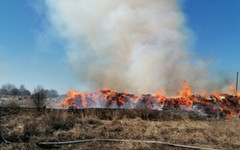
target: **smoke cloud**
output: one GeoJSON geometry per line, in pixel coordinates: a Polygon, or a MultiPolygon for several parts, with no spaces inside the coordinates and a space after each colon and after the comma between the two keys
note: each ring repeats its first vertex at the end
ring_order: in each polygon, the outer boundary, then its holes
{"type": "Polygon", "coordinates": [[[180,87],[180,82],[186,80],[193,86],[195,90],[200,90],[206,88],[209,83],[209,77],[206,72],[206,62],[196,58],[192,52],[188,49],[190,40],[189,37],[189,31],[185,24],[185,19],[177,0],[82,0],[46,0],[45,2],[48,10],[49,20],[61,37],[67,41],[66,49],[70,64],[81,84],[87,85],[91,90],[106,87],[121,92],[126,90],[133,93],[152,93],[161,88],[165,89],[168,94],[174,94],[180,87]]]}

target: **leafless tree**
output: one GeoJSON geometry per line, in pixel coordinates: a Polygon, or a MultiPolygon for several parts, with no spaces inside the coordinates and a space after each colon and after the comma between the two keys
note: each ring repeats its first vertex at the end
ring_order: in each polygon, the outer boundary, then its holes
{"type": "Polygon", "coordinates": [[[37,86],[34,90],[34,91],[31,97],[33,101],[34,104],[38,110],[41,110],[45,105],[46,100],[46,96],[44,90],[45,89],[41,86],[37,86]]]}
{"type": "Polygon", "coordinates": [[[31,95],[31,92],[30,91],[26,89],[24,85],[20,85],[19,90],[21,96],[27,96],[31,95]]]}
{"type": "Polygon", "coordinates": [[[9,95],[15,96],[19,96],[20,94],[20,93],[19,89],[15,88],[14,88],[10,91],[9,95]]]}
{"type": "Polygon", "coordinates": [[[59,96],[58,92],[57,91],[53,89],[49,90],[47,90],[49,89],[45,90],[45,94],[47,98],[54,98],[59,96]]]}
{"type": "Polygon", "coordinates": [[[2,95],[11,95],[11,91],[16,88],[14,84],[7,83],[7,84],[2,85],[1,92],[2,95]]]}

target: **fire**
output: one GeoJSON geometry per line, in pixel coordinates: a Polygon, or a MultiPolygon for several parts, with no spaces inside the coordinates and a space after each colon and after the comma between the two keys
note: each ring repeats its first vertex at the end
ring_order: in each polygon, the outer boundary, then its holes
{"type": "Polygon", "coordinates": [[[158,109],[179,110],[184,110],[199,111],[203,114],[212,116],[225,118],[230,119],[236,116],[240,117],[240,95],[233,86],[231,86],[232,94],[222,94],[218,92],[212,92],[211,94],[207,94],[205,90],[202,94],[193,94],[192,87],[188,85],[187,81],[183,81],[181,84],[183,89],[173,97],[167,97],[164,89],[159,90],[153,94],[146,94],[138,95],[130,94],[127,92],[119,93],[115,91],[109,90],[108,88],[104,88],[93,93],[81,93],[77,91],[69,90],[66,97],[63,102],[58,105],[60,106],[76,108],[92,108],[99,107],[106,108],[104,107],[113,108],[146,109],[158,109]]]}
{"type": "Polygon", "coordinates": [[[166,95],[165,92],[165,90],[161,89],[157,91],[156,90],[155,94],[152,95],[155,97],[157,97],[157,103],[162,104],[164,104],[165,100],[166,99],[164,95],[166,95]]]}
{"type": "Polygon", "coordinates": [[[232,91],[232,94],[237,96],[240,97],[240,93],[237,92],[234,85],[232,84],[230,87],[232,91]]]}
{"type": "Polygon", "coordinates": [[[183,88],[183,90],[177,94],[179,95],[177,96],[188,97],[192,95],[192,89],[187,83],[187,81],[183,81],[181,84],[183,88]]]}

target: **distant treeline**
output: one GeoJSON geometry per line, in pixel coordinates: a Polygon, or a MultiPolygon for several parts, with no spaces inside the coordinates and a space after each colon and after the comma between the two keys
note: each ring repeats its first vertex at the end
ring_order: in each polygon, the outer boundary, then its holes
{"type": "MultiPolygon", "coordinates": [[[[0,95],[4,95],[17,96],[30,96],[31,94],[31,92],[27,89],[26,89],[24,85],[20,85],[20,86],[18,89],[14,84],[8,83],[3,85],[2,85],[0,89],[0,95]]],[[[45,89],[40,86],[37,87],[41,87],[46,98],[51,98],[58,97],[59,95],[57,91],[53,89],[45,89]]]]}

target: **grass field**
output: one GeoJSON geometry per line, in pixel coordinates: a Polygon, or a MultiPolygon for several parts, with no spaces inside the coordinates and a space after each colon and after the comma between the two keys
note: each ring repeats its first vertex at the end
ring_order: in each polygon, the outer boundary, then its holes
{"type": "MultiPolygon", "coordinates": [[[[69,112],[69,110],[48,110],[36,111],[35,109],[25,108],[1,108],[1,124],[2,130],[5,136],[13,144],[0,143],[1,150],[8,149],[42,149],[36,145],[37,142],[50,141],[65,141],[89,139],[123,139],[146,140],[153,140],[178,144],[197,146],[221,149],[240,149],[240,122],[238,119],[230,120],[224,120],[208,119],[189,113],[182,113],[180,114],[171,112],[144,110],[123,110],[117,109],[113,110],[109,109],[90,109],[80,110],[73,112],[69,112]]],[[[87,143],[62,145],[58,148],[55,147],[51,149],[181,149],[181,148],[166,146],[158,144],[136,143],[130,142],[85,142],[87,143]]]]}

